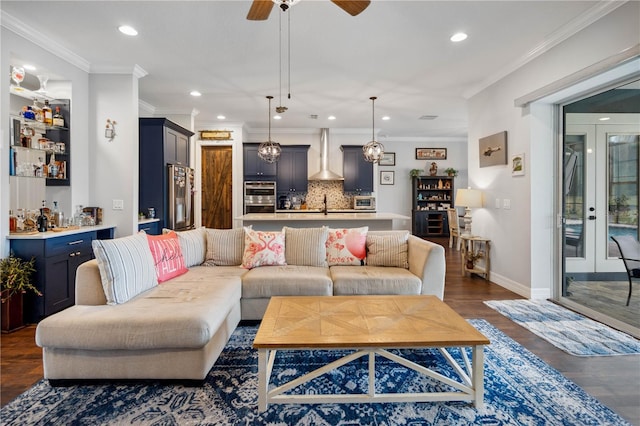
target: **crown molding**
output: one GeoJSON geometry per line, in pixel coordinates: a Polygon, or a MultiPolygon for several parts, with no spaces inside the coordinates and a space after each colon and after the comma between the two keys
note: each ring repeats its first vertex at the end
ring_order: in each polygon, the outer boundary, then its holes
{"type": "Polygon", "coordinates": [[[569,22],[553,33],[543,42],[509,65],[505,66],[497,73],[491,76],[473,88],[466,90],[463,94],[464,99],[468,99],[502,79],[566,40],[621,6],[625,4],[629,0],[602,0],[594,6],[569,22]]]}
{"type": "Polygon", "coordinates": [[[47,51],[73,65],[85,72],[89,73],[91,67],[89,61],[81,57],[65,47],[43,34],[38,30],[29,26],[22,21],[5,12],[0,9],[0,25],[10,31],[27,40],[47,40],[47,51]]]}
{"type": "Polygon", "coordinates": [[[156,110],[156,107],[140,99],[138,101],[138,105],[139,111],[141,111],[145,112],[150,115],[154,115],[156,110]]]}

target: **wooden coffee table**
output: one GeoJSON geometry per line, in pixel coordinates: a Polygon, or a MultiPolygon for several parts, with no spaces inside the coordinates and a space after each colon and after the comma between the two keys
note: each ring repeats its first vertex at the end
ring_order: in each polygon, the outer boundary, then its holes
{"type": "Polygon", "coordinates": [[[272,297],[253,343],[258,352],[259,396],[259,411],[265,411],[269,403],[417,402],[436,401],[472,401],[476,407],[482,407],[484,394],[484,360],[483,349],[490,341],[436,296],[385,296],[338,296],[272,297]],[[364,355],[368,356],[369,383],[367,394],[293,395],[285,392],[364,355]],[[375,354],[382,356],[450,386],[458,391],[423,393],[388,393],[380,394],[375,392],[375,354]],[[319,348],[330,350],[343,349],[355,349],[353,353],[273,389],[268,388],[277,350],[302,350],[319,348]],[[459,376],[459,380],[453,380],[431,369],[422,366],[388,351],[400,348],[437,348],[459,376]],[[458,363],[446,350],[450,347],[472,347],[472,360],[468,356],[466,350],[461,350],[463,363],[458,363]]]}

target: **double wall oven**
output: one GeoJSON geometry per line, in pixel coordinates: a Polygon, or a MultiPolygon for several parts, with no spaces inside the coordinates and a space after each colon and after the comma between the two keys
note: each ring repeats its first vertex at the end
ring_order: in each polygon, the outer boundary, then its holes
{"type": "Polygon", "coordinates": [[[244,213],[275,213],[276,205],[276,182],[270,181],[244,181],[244,213]]]}

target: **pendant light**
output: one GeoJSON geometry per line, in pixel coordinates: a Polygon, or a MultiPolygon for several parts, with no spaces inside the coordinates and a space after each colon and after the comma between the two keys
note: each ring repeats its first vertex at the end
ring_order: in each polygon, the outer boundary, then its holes
{"type": "Polygon", "coordinates": [[[378,163],[384,154],[384,146],[380,143],[375,140],[375,101],[378,97],[369,97],[372,101],[372,140],[363,146],[363,154],[366,161],[373,163],[378,163]]]}
{"type": "Polygon", "coordinates": [[[280,144],[271,140],[271,99],[273,99],[273,96],[267,96],[269,104],[268,131],[268,137],[267,141],[261,143],[258,148],[258,154],[259,158],[268,163],[273,163],[278,161],[280,157],[281,151],[280,144]]]}

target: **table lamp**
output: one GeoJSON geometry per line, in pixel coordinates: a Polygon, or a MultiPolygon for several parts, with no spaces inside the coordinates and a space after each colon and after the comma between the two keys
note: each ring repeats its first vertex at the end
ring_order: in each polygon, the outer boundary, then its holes
{"type": "Polygon", "coordinates": [[[465,222],[464,233],[466,235],[471,235],[471,227],[472,221],[471,212],[471,208],[483,207],[482,191],[476,189],[472,189],[459,189],[456,191],[455,204],[457,206],[465,206],[464,224],[465,222]]]}

